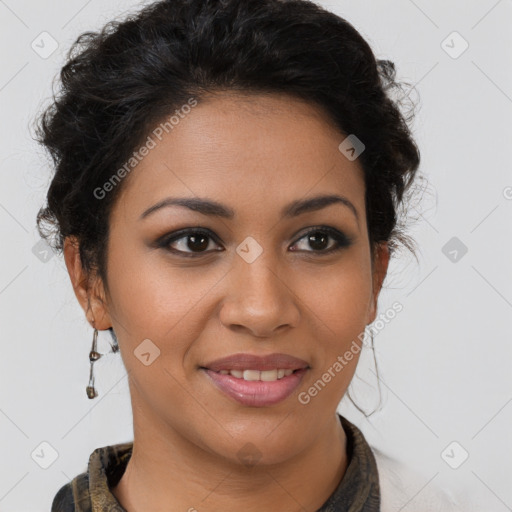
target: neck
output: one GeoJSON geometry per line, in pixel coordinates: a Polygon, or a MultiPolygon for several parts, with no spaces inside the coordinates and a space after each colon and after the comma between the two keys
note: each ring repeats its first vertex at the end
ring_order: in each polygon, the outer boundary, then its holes
{"type": "Polygon", "coordinates": [[[264,510],[286,510],[291,512],[309,510],[318,510],[334,491],[343,477],[348,464],[345,433],[337,415],[329,420],[315,442],[293,457],[280,463],[247,465],[226,458],[201,448],[171,429],[141,414],[138,418],[134,418],[134,437],[133,452],[123,476],[112,492],[124,508],[129,512],[181,510],[191,512],[198,510],[242,510],[249,512],[264,510]]]}

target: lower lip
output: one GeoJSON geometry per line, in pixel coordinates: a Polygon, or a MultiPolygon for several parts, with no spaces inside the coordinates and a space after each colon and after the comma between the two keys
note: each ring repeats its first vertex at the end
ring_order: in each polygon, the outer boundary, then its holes
{"type": "Polygon", "coordinates": [[[217,387],[226,394],[240,403],[245,406],[260,407],[273,405],[284,400],[292,394],[299,385],[307,369],[301,369],[289,375],[274,381],[248,381],[229,375],[224,375],[208,369],[202,368],[217,387]]]}

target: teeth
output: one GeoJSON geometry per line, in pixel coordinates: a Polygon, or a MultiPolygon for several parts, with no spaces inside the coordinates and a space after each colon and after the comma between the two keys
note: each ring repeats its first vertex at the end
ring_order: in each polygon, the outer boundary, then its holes
{"type": "Polygon", "coordinates": [[[219,373],[225,375],[231,374],[232,376],[249,381],[254,381],[258,380],[265,381],[274,381],[290,375],[295,371],[291,369],[277,369],[261,371],[249,369],[245,370],[220,370],[219,373]]]}
{"type": "MultiPolygon", "coordinates": [[[[271,370],[263,371],[260,372],[260,379],[263,381],[273,381],[277,380],[277,374],[278,370],[276,368],[275,370],[271,370]]],[[[244,377],[245,379],[245,375],[244,373],[244,377]]]]}
{"type": "Polygon", "coordinates": [[[256,370],[244,370],[243,373],[243,379],[249,381],[261,380],[260,378],[261,372],[256,370]]]}

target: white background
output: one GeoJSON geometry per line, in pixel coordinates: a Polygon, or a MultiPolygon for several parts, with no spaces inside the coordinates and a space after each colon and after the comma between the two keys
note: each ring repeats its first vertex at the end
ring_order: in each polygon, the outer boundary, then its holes
{"type": "MultiPolygon", "coordinates": [[[[344,401],[339,410],[362,429],[369,442],[423,474],[425,485],[435,482],[471,503],[475,510],[500,512],[512,509],[512,350],[510,322],[512,315],[512,186],[511,148],[512,80],[512,0],[456,1],[427,0],[355,1],[319,2],[347,19],[368,39],[378,58],[388,58],[397,64],[399,78],[417,86],[410,98],[420,103],[413,129],[422,154],[421,170],[430,185],[421,205],[410,213],[419,219],[409,231],[419,244],[419,264],[406,253],[392,262],[379,307],[382,314],[396,300],[405,308],[374,337],[382,392],[382,407],[368,419],[344,401]],[[446,52],[441,43],[455,30],[470,44],[466,52],[454,59],[446,52]],[[470,457],[455,470],[440,455],[453,440],[461,446],[451,453],[452,461],[465,449],[470,457]],[[454,262],[442,250],[454,236],[469,249],[454,262]]],[[[56,490],[86,468],[89,455],[96,447],[132,440],[132,424],[127,379],[119,355],[109,354],[95,364],[96,385],[101,395],[92,402],[86,396],[92,331],[76,300],[61,256],[54,255],[45,263],[31,251],[39,240],[35,225],[36,213],[44,201],[51,174],[45,154],[32,140],[29,126],[51,92],[51,81],[63,64],[65,52],[80,32],[99,28],[107,21],[141,3],[116,0],[0,0],[0,44],[2,60],[0,71],[0,219],[2,250],[0,273],[0,323],[2,346],[0,361],[0,512],[48,511],[56,490]],[[44,30],[50,33],[60,46],[48,59],[41,58],[30,46],[44,30]],[[30,456],[45,441],[58,452],[58,458],[44,470],[30,456]]],[[[350,390],[357,403],[370,412],[378,405],[379,397],[373,357],[366,351],[350,390]]],[[[109,334],[100,332],[99,351],[107,353],[109,334]]],[[[458,50],[462,41],[452,38],[446,43],[458,50]]],[[[403,511],[414,510],[414,493],[403,511]]]]}

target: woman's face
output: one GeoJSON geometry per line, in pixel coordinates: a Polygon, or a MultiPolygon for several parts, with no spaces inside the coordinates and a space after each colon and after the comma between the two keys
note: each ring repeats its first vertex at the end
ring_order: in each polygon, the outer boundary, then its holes
{"type": "Polygon", "coordinates": [[[198,104],[169,131],[151,135],[156,144],[132,171],[112,212],[108,250],[108,293],[103,311],[95,308],[97,329],[115,328],[123,360],[129,374],[136,436],[154,434],[197,446],[211,454],[239,462],[251,449],[261,462],[272,463],[287,460],[311,445],[333,421],[334,413],[353,376],[359,356],[360,334],[375,317],[377,296],[387,268],[388,256],[385,244],[372,270],[365,212],[363,172],[357,160],[350,161],[337,149],[345,137],[329,124],[316,107],[285,96],[237,96],[225,94],[198,104]],[[251,370],[244,377],[265,380],[261,383],[215,372],[213,361],[235,355],[265,356],[278,353],[303,360],[302,365],[272,359],[266,366],[249,360],[226,363],[236,369],[266,370],[263,376],[251,370]],[[201,211],[174,204],[149,210],[168,198],[215,202],[215,207],[203,205],[201,211]],[[308,203],[309,207],[296,206],[318,196],[341,196],[343,201],[308,203]],[[289,376],[271,369],[306,368],[289,376]]]}

